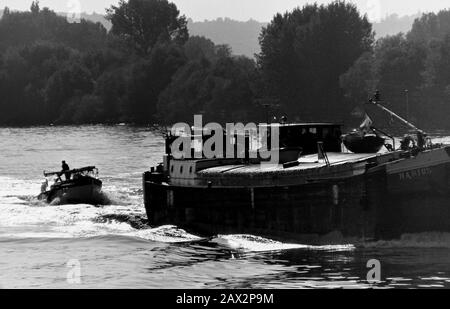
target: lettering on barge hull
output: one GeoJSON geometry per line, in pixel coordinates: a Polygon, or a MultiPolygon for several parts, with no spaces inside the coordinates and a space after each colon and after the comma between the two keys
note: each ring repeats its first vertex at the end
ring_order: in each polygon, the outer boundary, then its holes
{"type": "Polygon", "coordinates": [[[447,195],[449,191],[450,185],[449,177],[450,173],[450,163],[430,167],[426,167],[412,170],[404,171],[388,175],[388,182],[387,184],[388,192],[394,194],[406,194],[413,195],[425,193],[432,196],[437,195],[447,195]]]}
{"type": "Polygon", "coordinates": [[[399,174],[399,179],[400,181],[409,180],[413,180],[417,178],[428,176],[431,176],[432,174],[432,169],[430,168],[420,168],[422,169],[418,169],[410,171],[403,172],[399,174]]]}

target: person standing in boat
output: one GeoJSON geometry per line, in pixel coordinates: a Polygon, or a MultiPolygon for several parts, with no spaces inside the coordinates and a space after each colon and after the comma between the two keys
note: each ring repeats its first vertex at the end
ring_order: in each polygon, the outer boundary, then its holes
{"type": "Polygon", "coordinates": [[[427,136],[425,132],[421,130],[418,130],[417,135],[417,144],[419,149],[422,150],[426,148],[427,140],[426,141],[427,136]]]}
{"type": "Polygon", "coordinates": [[[69,165],[65,162],[67,161],[62,161],[62,173],[64,173],[65,177],[66,180],[70,180],[71,176],[70,172],[69,174],[70,169],[69,165]]]}
{"type": "Polygon", "coordinates": [[[41,187],[41,193],[45,193],[47,191],[48,187],[48,179],[45,179],[42,184],[41,187]]]}

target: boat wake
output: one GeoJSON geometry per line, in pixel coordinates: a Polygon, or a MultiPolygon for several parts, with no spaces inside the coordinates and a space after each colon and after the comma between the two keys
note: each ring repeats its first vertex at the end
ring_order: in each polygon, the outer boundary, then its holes
{"type": "Polygon", "coordinates": [[[104,185],[103,189],[101,193],[103,195],[99,197],[102,202],[101,205],[117,205],[115,206],[126,205],[130,206],[133,205],[143,205],[142,192],[142,188],[130,188],[125,186],[119,187],[116,185],[110,184],[104,185]]]}
{"type": "MultiPolygon", "coordinates": [[[[100,192],[95,194],[95,196],[93,197],[95,201],[95,205],[92,206],[98,206],[117,205],[121,205],[119,201],[118,200],[114,201],[107,192],[102,191],[100,192]]],[[[61,206],[66,204],[58,197],[57,197],[53,199],[49,205],[52,206],[61,206]]]]}
{"type": "Polygon", "coordinates": [[[206,239],[189,233],[175,226],[169,225],[154,228],[148,222],[142,202],[140,189],[123,187],[119,189],[111,185],[105,187],[104,202],[97,206],[87,205],[50,205],[37,199],[35,195],[39,190],[40,184],[35,181],[26,181],[0,177],[0,207],[7,216],[0,216],[0,238],[86,238],[112,236],[130,237],[139,240],[166,243],[201,243],[212,246],[239,252],[266,252],[292,250],[325,251],[341,252],[346,251],[352,251],[358,248],[370,249],[385,248],[450,248],[450,233],[428,233],[403,235],[399,240],[367,242],[363,243],[348,239],[331,240],[323,243],[331,245],[315,246],[280,242],[252,235],[219,235],[215,237],[206,239]]]}
{"type": "Polygon", "coordinates": [[[153,228],[149,227],[142,201],[140,189],[125,187],[119,189],[111,185],[106,185],[102,205],[60,205],[57,200],[51,205],[37,199],[36,194],[40,188],[39,181],[27,181],[4,177],[0,177],[0,208],[6,215],[0,217],[0,238],[25,239],[47,238],[54,239],[105,237],[106,236],[121,236],[166,243],[176,243],[197,241],[202,239],[173,226],[168,226],[153,228]]]}
{"type": "Polygon", "coordinates": [[[356,248],[351,244],[345,245],[332,245],[316,246],[297,244],[292,244],[284,243],[252,235],[220,235],[210,241],[214,243],[237,251],[250,252],[262,252],[281,251],[298,249],[316,251],[332,251],[337,252],[348,251],[352,251],[356,248]]]}

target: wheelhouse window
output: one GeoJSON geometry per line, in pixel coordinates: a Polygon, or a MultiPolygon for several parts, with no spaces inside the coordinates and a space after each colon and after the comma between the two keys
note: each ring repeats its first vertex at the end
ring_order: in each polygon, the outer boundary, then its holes
{"type": "Polygon", "coordinates": [[[291,125],[280,125],[280,148],[303,148],[303,155],[314,154],[318,152],[317,143],[321,141],[324,145],[325,152],[341,152],[341,132],[340,125],[328,124],[293,124],[291,125]]]}

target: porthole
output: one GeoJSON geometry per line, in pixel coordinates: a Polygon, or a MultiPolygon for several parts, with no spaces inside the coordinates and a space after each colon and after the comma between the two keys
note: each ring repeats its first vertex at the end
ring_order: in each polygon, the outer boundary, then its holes
{"type": "Polygon", "coordinates": [[[180,174],[183,174],[183,166],[181,166],[180,169],[180,174]]]}
{"type": "Polygon", "coordinates": [[[191,175],[193,172],[193,167],[191,165],[189,172],[191,175]]]}

